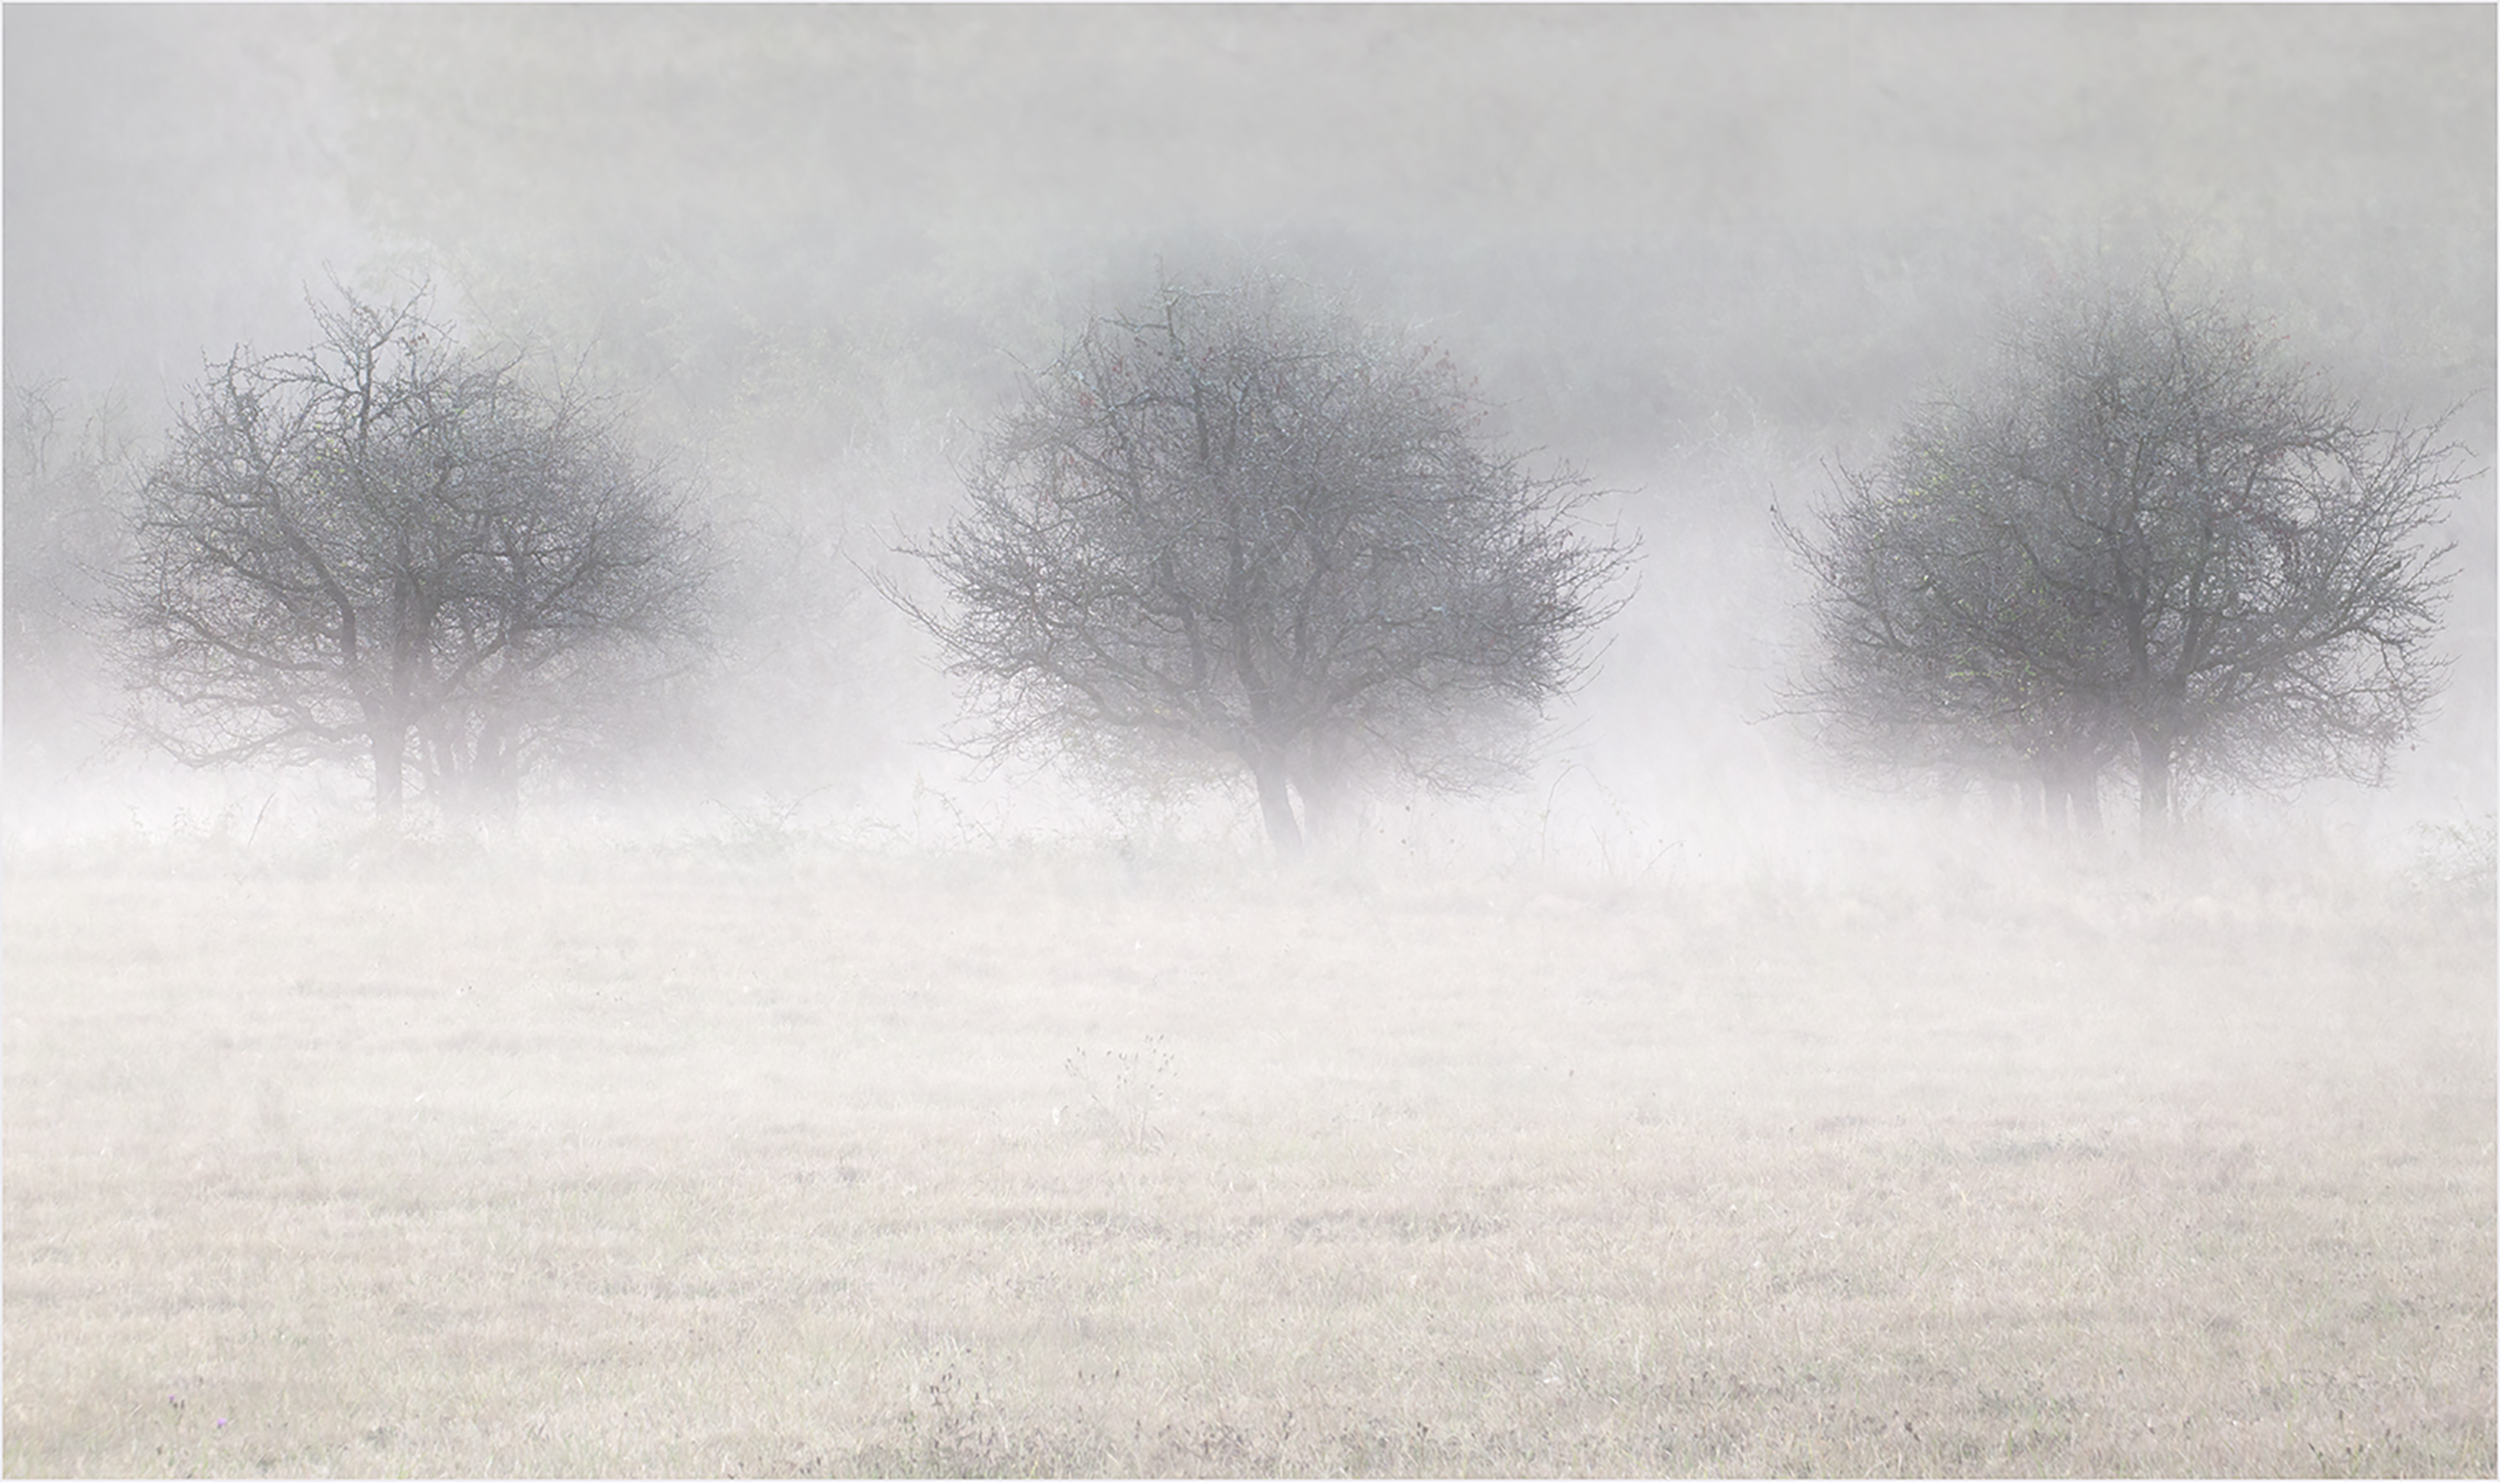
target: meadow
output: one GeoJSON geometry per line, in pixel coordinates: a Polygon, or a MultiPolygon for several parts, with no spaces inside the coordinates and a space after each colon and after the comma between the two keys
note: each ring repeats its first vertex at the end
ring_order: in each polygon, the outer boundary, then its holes
{"type": "Polygon", "coordinates": [[[2495,933],[2490,880],[2015,850],[1910,868],[1628,881],[1559,872],[1272,867],[1254,859],[1034,846],[974,854],[795,841],[260,851],[229,845],[15,849],[1,884],[0,1460],[8,1474],[2492,1474],[2495,1470],[2495,933]]]}

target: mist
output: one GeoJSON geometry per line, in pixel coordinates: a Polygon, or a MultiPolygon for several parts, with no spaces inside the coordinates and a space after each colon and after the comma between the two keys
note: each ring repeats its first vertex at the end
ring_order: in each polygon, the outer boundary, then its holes
{"type": "MultiPolygon", "coordinates": [[[[206,357],[303,343],[308,295],[432,283],[466,334],[540,342],[589,366],[755,568],[742,677],[707,698],[706,743],[664,791],[739,806],[809,796],[888,806],[911,781],[976,785],[938,740],[952,713],[944,682],[860,581],[955,503],[952,464],[1074,329],[1165,274],[1290,273],[1439,345],[1480,377],[1506,440],[1588,470],[1644,549],[1642,580],[1594,683],[1556,720],[1553,768],[1595,777],[1666,833],[1730,796],[1748,800],[1729,828],[1756,837],[1844,808],[1856,793],[1774,719],[1800,591],[1768,520],[1826,497],[1833,467],[1877,452],[1901,416],[1984,358],[2007,302],[2109,244],[2173,245],[2229,282],[2353,397],[2386,414],[2444,413],[2478,467],[2491,444],[2491,160],[2470,18],[2442,13],[1511,11],[320,10],[98,11],[29,7],[11,16],[7,373],[70,411],[112,405],[142,448],[161,438],[206,357]],[[1777,830],[1757,810],[1803,787],[1814,796],[1777,830]]],[[[2311,806],[2409,825],[2473,813],[2493,790],[2490,497],[2480,483],[2458,501],[2451,696],[2384,794],[2312,789],[2311,806]]],[[[55,708],[28,683],[11,719],[17,820],[77,768],[85,798],[111,809],[107,685],[55,708]]]]}
{"type": "MultiPolygon", "coordinates": [[[[0,852],[8,869],[9,1470],[2490,1470],[2492,817],[2500,803],[2494,20],[2488,7],[9,6],[2,16],[0,335],[10,429],[0,852]],[[897,598],[945,593],[908,551],[966,508],[967,475],[1034,379],[1087,327],[1165,286],[1286,278],[1406,343],[1446,352],[1488,412],[1481,434],[1540,472],[1577,472],[1588,530],[1634,551],[1583,682],[1537,717],[1528,760],[1501,784],[1455,792],[1389,779],[1333,841],[1287,863],[1262,838],[1248,775],[1085,773],[1050,755],[981,753],[985,717],[897,598]],[[2013,315],[2099,262],[2166,262],[2239,305],[2374,425],[2446,421],[2436,702],[2381,783],[2184,788],[2178,838],[2139,837],[2132,782],[2089,836],[2040,824],[2018,785],[1878,774],[1820,745],[1795,696],[1811,660],[1810,581],[1781,522],[1810,531],[1907,420],[1985,375],[2013,315]],[[528,772],[489,823],[414,785],[395,827],[377,823],[371,759],[182,766],[135,721],[127,633],[114,616],[143,490],[236,355],[301,352],[320,305],[431,294],[432,312],[480,348],[592,404],[718,562],[700,656],[651,691],[602,745],[528,772]],[[427,1318],[504,1355],[392,1399],[402,1349],[328,1336],[352,1362],[292,1419],[220,1355],[261,1351],[213,1321],[165,1349],[135,1296],[115,1340],[37,1365],[20,1314],[65,1322],[136,1236],[98,1210],[189,1176],[113,1152],[155,1136],[226,1171],[238,1196],[364,1209],[349,1171],[381,1146],[415,1198],[583,1257],[589,1228],[510,1213],[607,1179],[586,1205],[655,1271],[636,1292],[683,1318],[676,1255],[717,1237],[761,1291],[798,1279],[762,1243],[806,1225],[805,1200],[836,1191],[859,1332],[773,1328],[772,1355],[850,1353],[804,1383],[739,1375],[708,1349],[656,1428],[556,1393],[562,1363],[500,1325],[533,1302],[626,1345],[579,1294],[502,1281],[504,1316],[427,1318]],[[1926,1317],[1843,1303],[1791,1347],[1725,1287],[1652,1297],[1595,1244],[1668,1238],[1609,1202],[1621,1147],[1693,1146],[1715,1223],[1697,1262],[1776,1225],[1809,1254],[1888,1190],[1969,1189],[2006,1210],[2151,1193],[2086,1243],[2154,1240],[2162,1219],[2324,1220],[2253,1167],[2315,1160],[2336,1196],[2460,1231],[2426,1251],[2373,1224],[2339,1254],[2231,1247],[2215,1265],[2258,1295],[2176,1342],[2148,1289],[2120,1284],[2066,1345],[2158,1377],[2120,1392],[1927,1293],[1926,1317]],[[1230,1387],[1159,1320],[1014,1284],[968,1234],[1021,1208],[1108,1241],[1087,1284],[1161,1237],[1349,1221],[1387,1242],[1304,1362],[1243,1336],[1274,1315],[1217,1251],[1152,1277],[1254,1376],[1230,1387]],[[1902,1415],[1849,1430],[1819,1391],[1758,1400],[1791,1360],[1830,1369],[1866,1324],[1926,1323],[1936,1311],[1960,1379],[1910,1382],[1902,1415]],[[1397,1296],[1417,1261],[1578,1271],[1583,1287],[1453,1291],[1542,1336],[1499,1360],[1397,1296]],[[2299,1365],[2348,1339],[2388,1373],[2430,1373],[2412,1406],[2240,1393],[2261,1337],[2299,1365]],[[1387,1379],[1396,1346],[1522,1365],[1523,1400],[1387,1379]],[[2363,1279],[2414,1305],[2348,1332],[2299,1327],[2312,1286],[2363,1279]],[[1993,1377],[2031,1362],[2061,1396],[2017,1436],[1993,1377]],[[615,1191],[716,1189],[729,1236],[615,1191]],[[1697,1405],[1740,1418],[1724,1435],[1602,1419],[1697,1405]],[[200,1407],[257,1405],[267,1440],[247,1456],[200,1407]],[[1033,1330],[946,1315],[978,1282],[1033,1330]],[[2454,1175],[2436,1198],[2388,1171],[2392,1148],[2454,1175]],[[2157,1441],[2108,1421],[2113,1405],[2164,1410],[2157,1441]],[[48,1211],[86,1209],[103,1233],[76,1245],[48,1211]],[[1088,1449],[1101,1426],[1139,1420],[1132,1449],[1088,1449]],[[148,1426],[97,1417],[147,1390],[148,1426]]],[[[2027,1245],[2012,1267],[1902,1214],[1906,1235],[1839,1246],[1865,1282],[1923,1290],[1937,1248],[2029,1312],[2062,1261],[2027,1245]]],[[[290,1330],[343,1333],[366,1308],[292,1288],[290,1330]]],[[[395,1247],[286,1234],[351,1276],[395,1247]]],[[[233,1231],[207,1215],[176,1233],[192,1261],[233,1231]]]]}

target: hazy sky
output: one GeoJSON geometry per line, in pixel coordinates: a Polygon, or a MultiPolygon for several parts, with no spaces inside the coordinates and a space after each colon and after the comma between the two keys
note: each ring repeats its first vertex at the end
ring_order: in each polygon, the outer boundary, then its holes
{"type": "Polygon", "coordinates": [[[2019,284],[2024,255],[2063,250],[2116,222],[2172,233],[2296,305],[2406,395],[2488,396],[2493,314],[2493,13],[2486,7],[1423,8],[9,7],[6,12],[6,329],[11,366],[79,381],[185,379],[201,349],[296,330],[302,289],[329,265],[353,277],[385,254],[428,262],[505,313],[523,296],[627,334],[673,316],[682,341],[867,319],[1039,333],[1056,322],[1030,306],[1188,244],[1286,245],[1505,355],[1518,375],[1642,382],[1556,388],[1601,403],[1610,437],[1710,405],[1735,382],[1783,416],[1820,421],[1854,412],[1852,377],[1911,366],[1968,313],[1967,290],[2019,284]]]}

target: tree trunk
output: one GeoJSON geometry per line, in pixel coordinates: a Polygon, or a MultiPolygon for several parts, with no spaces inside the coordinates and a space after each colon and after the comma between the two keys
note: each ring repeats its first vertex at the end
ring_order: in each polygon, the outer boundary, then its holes
{"type": "Polygon", "coordinates": [[[2097,769],[2089,765],[2076,768],[2071,781],[2075,829],[2089,838],[2099,839],[2105,831],[2097,788],[2097,769]]]}
{"type": "Polygon", "coordinates": [[[436,749],[447,809],[466,825],[507,824],[517,812],[518,745],[507,738],[503,723],[491,712],[479,720],[473,739],[457,724],[448,725],[436,749]]]}
{"type": "Polygon", "coordinates": [[[2137,734],[2139,753],[2139,816],[2141,837],[2149,847],[2165,842],[2170,832],[2170,746],[2167,739],[2146,730],[2137,734]]]}
{"type": "Polygon", "coordinates": [[[478,809],[481,817],[491,823],[508,824],[517,813],[518,780],[519,770],[516,744],[506,739],[499,725],[490,724],[480,739],[478,756],[473,764],[473,778],[479,789],[478,809]]]}
{"type": "Polygon", "coordinates": [[[1292,790],[1300,798],[1303,833],[1306,842],[1327,848],[1343,843],[1346,826],[1345,791],[1334,771],[1318,761],[1313,761],[1291,773],[1292,790]]]}
{"type": "Polygon", "coordinates": [[[1292,806],[1286,770],[1280,763],[1269,762],[1253,764],[1253,774],[1257,786],[1262,814],[1272,846],[1280,857],[1295,857],[1301,853],[1303,840],[1292,806]]]}
{"type": "Polygon", "coordinates": [[[396,726],[377,726],[372,743],[375,777],[375,805],[377,821],[395,829],[402,814],[404,792],[405,730],[396,726]]]}
{"type": "Polygon", "coordinates": [[[2060,754],[2043,765],[2042,774],[2046,822],[2051,833],[2070,833],[2096,837],[2102,831],[2102,819],[2097,792],[2097,768],[2088,760],[2060,754]]]}

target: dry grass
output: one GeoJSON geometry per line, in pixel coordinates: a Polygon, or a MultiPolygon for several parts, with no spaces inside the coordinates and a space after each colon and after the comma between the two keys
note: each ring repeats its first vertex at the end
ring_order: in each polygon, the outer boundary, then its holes
{"type": "Polygon", "coordinates": [[[1489,880],[1299,879],[1177,861],[1148,870],[1072,854],[921,860],[812,851],[743,858],[693,848],[331,861],[221,855],[13,859],[5,891],[5,1469],[10,1473],[2492,1473],[2495,1469],[2495,959],[2488,892],[2305,878],[2270,885],[2061,865],[1811,888],[1777,882],[1638,891],[1489,880]]]}

